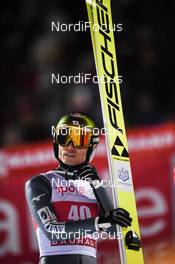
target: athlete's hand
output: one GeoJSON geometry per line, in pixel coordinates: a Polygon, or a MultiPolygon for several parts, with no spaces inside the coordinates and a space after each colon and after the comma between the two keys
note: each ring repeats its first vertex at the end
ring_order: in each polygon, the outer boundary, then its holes
{"type": "Polygon", "coordinates": [[[87,163],[85,164],[79,169],[77,173],[79,178],[82,180],[88,181],[88,182],[94,186],[94,185],[98,183],[100,184],[100,179],[95,168],[91,165],[87,163]]]}
{"type": "Polygon", "coordinates": [[[116,208],[118,209],[113,209],[108,212],[103,216],[100,216],[97,223],[99,229],[105,230],[105,229],[110,227],[112,225],[117,224],[121,226],[122,227],[126,227],[131,226],[132,219],[129,214],[129,212],[122,208],[116,208]]]}

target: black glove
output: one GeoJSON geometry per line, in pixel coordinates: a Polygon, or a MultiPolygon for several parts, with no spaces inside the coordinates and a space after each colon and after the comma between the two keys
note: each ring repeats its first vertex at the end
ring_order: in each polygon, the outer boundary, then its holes
{"type": "Polygon", "coordinates": [[[89,183],[93,185],[96,183],[94,182],[99,183],[100,181],[100,179],[95,168],[91,165],[87,163],[86,163],[77,171],[77,175],[79,179],[85,180],[89,182],[89,183]]]}
{"type": "Polygon", "coordinates": [[[113,209],[108,212],[103,216],[100,216],[98,220],[97,225],[99,229],[105,230],[115,224],[117,224],[121,226],[122,227],[126,227],[131,226],[132,219],[129,215],[129,214],[125,209],[121,208],[116,208],[118,209],[113,209]]]}

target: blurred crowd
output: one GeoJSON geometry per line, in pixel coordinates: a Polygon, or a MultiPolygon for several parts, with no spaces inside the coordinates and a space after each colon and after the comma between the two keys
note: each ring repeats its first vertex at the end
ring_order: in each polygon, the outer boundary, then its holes
{"type": "MultiPolygon", "coordinates": [[[[57,21],[64,23],[76,23],[80,21],[87,21],[87,14],[85,0],[65,1],[18,0],[4,2],[0,12],[1,29],[0,70],[1,81],[0,114],[1,121],[0,132],[0,147],[15,145],[20,143],[37,141],[51,138],[51,125],[55,124],[63,114],[73,111],[81,111],[92,116],[99,127],[103,126],[98,87],[90,81],[85,84],[63,84],[51,83],[51,74],[70,75],[75,75],[79,73],[89,73],[96,75],[95,67],[90,36],[90,32],[56,32],[51,30],[51,21],[57,21]]],[[[124,113],[127,127],[142,125],[150,125],[173,119],[175,112],[175,90],[173,90],[173,46],[172,41],[173,7],[170,2],[160,1],[112,0],[113,23],[123,23],[123,32],[115,32],[117,56],[119,73],[122,77],[121,89],[124,113]]]]}

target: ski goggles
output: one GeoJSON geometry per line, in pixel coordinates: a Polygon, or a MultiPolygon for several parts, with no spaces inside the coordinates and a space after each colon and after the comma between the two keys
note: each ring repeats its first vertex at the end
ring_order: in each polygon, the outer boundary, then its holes
{"type": "Polygon", "coordinates": [[[75,147],[78,148],[86,148],[92,145],[92,136],[93,134],[91,129],[86,127],[84,128],[72,126],[63,126],[61,127],[56,127],[58,128],[53,127],[53,131],[55,134],[55,139],[58,144],[65,147],[66,146],[68,145],[70,141],[72,141],[75,147]]]}

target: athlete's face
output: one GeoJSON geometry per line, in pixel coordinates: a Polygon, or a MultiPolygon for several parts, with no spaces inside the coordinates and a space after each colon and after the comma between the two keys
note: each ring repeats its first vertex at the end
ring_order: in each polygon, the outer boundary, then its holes
{"type": "Polygon", "coordinates": [[[85,162],[87,151],[88,148],[83,148],[81,149],[75,148],[72,142],[71,142],[65,147],[59,145],[59,158],[64,164],[71,165],[71,166],[78,165],[84,162],[85,162]]]}

